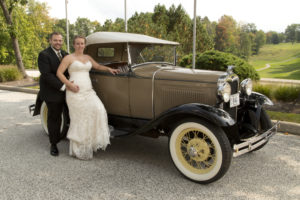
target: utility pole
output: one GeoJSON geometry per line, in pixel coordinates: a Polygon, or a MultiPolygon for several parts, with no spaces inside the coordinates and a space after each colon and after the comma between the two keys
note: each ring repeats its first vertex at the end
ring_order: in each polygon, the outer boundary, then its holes
{"type": "Polygon", "coordinates": [[[192,68],[195,69],[195,64],[196,48],[196,0],[194,0],[194,17],[193,32],[193,55],[192,68]]]}
{"type": "Polygon", "coordinates": [[[67,8],[68,0],[65,0],[65,5],[66,19],[66,30],[67,34],[66,32],[67,40],[67,52],[70,53],[69,42],[69,30],[68,15],[67,8]]]}
{"type": "Polygon", "coordinates": [[[125,11],[125,32],[127,32],[127,0],[124,0],[124,4],[125,8],[124,7],[125,11]]]}

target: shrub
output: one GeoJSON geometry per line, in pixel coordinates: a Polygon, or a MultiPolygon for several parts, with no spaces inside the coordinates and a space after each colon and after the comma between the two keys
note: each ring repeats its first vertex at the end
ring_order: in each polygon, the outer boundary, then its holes
{"type": "MultiPolygon", "coordinates": [[[[226,71],[228,66],[232,65],[235,66],[234,71],[239,77],[241,81],[245,79],[246,78],[250,78],[253,80],[259,80],[259,75],[253,67],[252,65],[251,65],[246,61],[232,54],[213,50],[211,50],[196,55],[195,67],[198,69],[204,69],[222,71],[226,71]]],[[[192,54],[191,54],[184,56],[181,60],[179,64],[184,67],[189,67],[189,69],[192,65],[192,54]]]]}
{"type": "Polygon", "coordinates": [[[267,85],[255,84],[253,87],[253,91],[263,94],[269,98],[272,98],[273,94],[272,96],[272,89],[273,87],[269,85],[267,85]]]}
{"type": "Polygon", "coordinates": [[[298,98],[300,91],[300,87],[290,86],[279,86],[274,92],[274,96],[276,100],[288,102],[296,100],[298,98]]]}
{"type": "Polygon", "coordinates": [[[0,82],[12,81],[16,80],[20,80],[22,77],[21,73],[18,70],[16,66],[12,66],[2,65],[4,66],[0,66],[0,82]]]}

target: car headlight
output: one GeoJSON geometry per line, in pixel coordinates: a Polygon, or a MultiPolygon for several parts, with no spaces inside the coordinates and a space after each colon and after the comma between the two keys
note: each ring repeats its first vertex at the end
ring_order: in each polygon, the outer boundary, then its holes
{"type": "Polygon", "coordinates": [[[225,82],[221,84],[218,89],[218,93],[222,98],[224,102],[228,102],[230,99],[231,91],[231,87],[229,83],[225,82]]]}
{"type": "Polygon", "coordinates": [[[249,95],[247,96],[251,95],[252,91],[253,83],[252,85],[252,80],[249,78],[246,79],[241,82],[241,92],[244,94],[249,95]]]}

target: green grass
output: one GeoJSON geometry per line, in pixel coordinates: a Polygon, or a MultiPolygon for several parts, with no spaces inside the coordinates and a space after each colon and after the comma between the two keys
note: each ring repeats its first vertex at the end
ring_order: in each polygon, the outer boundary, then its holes
{"type": "Polygon", "coordinates": [[[282,43],[277,45],[266,45],[262,47],[259,54],[251,57],[249,61],[251,65],[253,65],[255,69],[260,69],[266,66],[266,64],[270,64],[272,66],[269,68],[258,72],[262,78],[272,78],[289,79],[300,80],[300,43],[290,44],[292,43],[282,43]]]}
{"type": "Polygon", "coordinates": [[[271,111],[267,111],[268,114],[272,120],[287,121],[289,122],[300,123],[300,114],[291,113],[287,113],[271,111]]]}

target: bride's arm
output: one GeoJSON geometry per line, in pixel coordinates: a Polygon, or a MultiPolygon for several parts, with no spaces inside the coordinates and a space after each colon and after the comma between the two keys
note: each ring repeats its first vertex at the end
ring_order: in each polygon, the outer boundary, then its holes
{"type": "Polygon", "coordinates": [[[65,56],[59,66],[56,74],[59,79],[66,85],[66,89],[67,88],[73,92],[78,92],[79,90],[79,86],[76,85],[72,82],[68,80],[64,74],[64,73],[70,64],[72,60],[70,57],[71,56],[66,56],[66,58],[65,56]]]}
{"type": "Polygon", "coordinates": [[[92,57],[88,56],[88,57],[92,64],[92,67],[98,70],[106,71],[111,73],[114,74],[114,75],[119,73],[119,70],[110,68],[110,67],[105,66],[100,64],[95,61],[92,57]]]}

